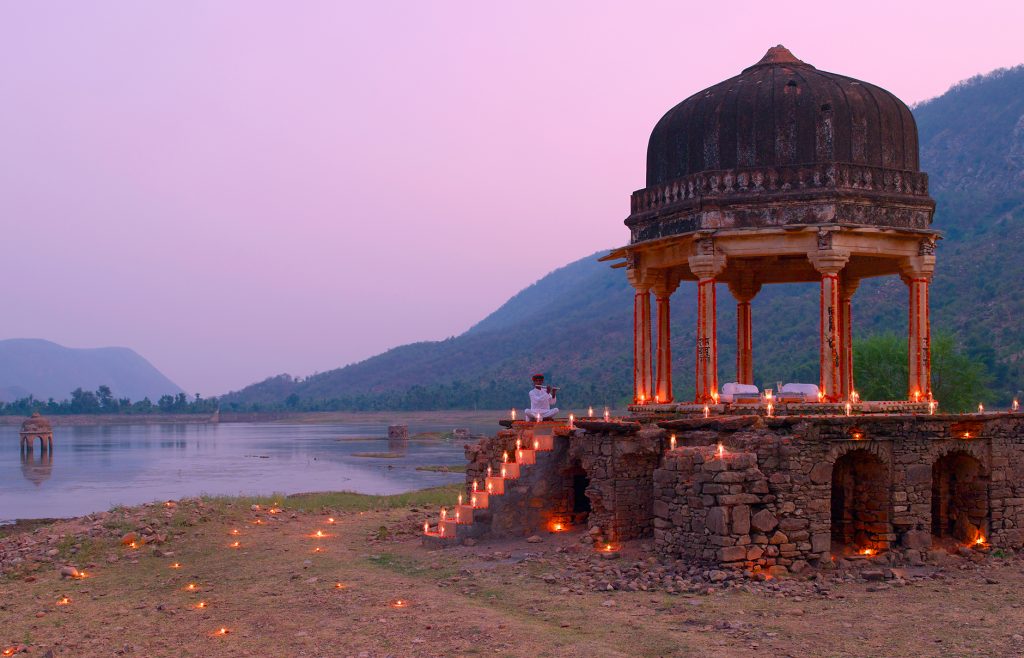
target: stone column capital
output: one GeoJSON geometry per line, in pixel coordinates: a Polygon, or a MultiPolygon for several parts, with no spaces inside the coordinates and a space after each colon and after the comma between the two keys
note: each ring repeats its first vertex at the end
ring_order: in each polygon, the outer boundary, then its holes
{"type": "Polygon", "coordinates": [[[835,249],[821,249],[808,253],[808,258],[814,268],[823,275],[837,275],[847,264],[850,258],[850,254],[848,251],[835,249]]]}
{"type": "Polygon", "coordinates": [[[669,271],[665,270],[659,276],[653,277],[651,290],[659,300],[667,298],[679,288],[680,280],[672,276],[669,271]]]}
{"type": "Polygon", "coordinates": [[[738,303],[749,303],[757,295],[761,288],[761,284],[750,281],[733,281],[728,283],[728,285],[730,291],[738,303]]]}
{"type": "Polygon", "coordinates": [[[715,253],[713,254],[700,254],[689,257],[688,262],[689,267],[692,273],[701,280],[716,278],[726,268],[726,259],[725,254],[715,253]]]}
{"type": "Polygon", "coordinates": [[[839,289],[839,296],[842,301],[850,301],[858,288],[860,283],[860,279],[852,277],[843,276],[841,279],[839,289]]]}
{"type": "Polygon", "coordinates": [[[936,258],[934,254],[922,254],[922,255],[907,257],[900,261],[899,266],[903,280],[908,283],[913,279],[923,279],[930,283],[934,273],[936,258]]]}

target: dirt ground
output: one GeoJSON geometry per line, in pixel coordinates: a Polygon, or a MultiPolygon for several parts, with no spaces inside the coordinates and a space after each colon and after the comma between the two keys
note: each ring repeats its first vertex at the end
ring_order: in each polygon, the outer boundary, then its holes
{"type": "MultiPolygon", "coordinates": [[[[475,546],[432,551],[421,547],[417,530],[452,489],[397,500],[322,495],[263,502],[257,511],[249,500],[186,501],[117,511],[98,518],[58,523],[27,534],[21,542],[55,536],[61,556],[34,569],[30,561],[0,579],[0,649],[30,656],[370,656],[810,656],[1024,656],[1024,560],[989,556],[980,564],[952,562],[942,567],[921,567],[906,576],[903,587],[866,582],[837,582],[832,575],[816,575],[815,580],[702,586],[692,592],[601,591],[571,584],[575,570],[592,562],[599,571],[612,565],[581,545],[579,532],[545,535],[540,543],[484,541],[475,546]],[[168,536],[166,543],[132,548],[121,544],[121,532],[142,524],[168,536]],[[86,579],[60,579],[59,569],[68,563],[86,571],[86,579]],[[278,501],[281,513],[267,512],[278,501]],[[75,536],[92,528],[90,537],[75,536]]],[[[644,541],[625,545],[615,568],[648,563],[644,541]]]]}

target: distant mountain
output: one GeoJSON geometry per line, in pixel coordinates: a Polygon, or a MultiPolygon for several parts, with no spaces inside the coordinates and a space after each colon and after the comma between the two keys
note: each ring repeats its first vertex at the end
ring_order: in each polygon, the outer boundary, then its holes
{"type": "MultiPolygon", "coordinates": [[[[233,407],[274,406],[349,409],[499,408],[524,405],[530,371],[541,370],[563,388],[562,403],[577,407],[622,403],[631,391],[632,292],[623,273],[596,261],[601,252],[569,264],[528,287],[462,335],[444,341],[417,343],[393,349],[368,360],[300,380],[284,374],[227,395],[221,401],[233,407]]],[[[941,96],[914,108],[920,132],[922,168],[930,174],[931,190],[938,203],[934,227],[944,232],[932,296],[933,330],[951,332],[969,355],[986,363],[1001,400],[1024,388],[1024,197],[1024,66],[963,81],[941,96]]],[[[756,382],[817,381],[817,285],[766,286],[753,302],[756,382]]],[[[865,281],[854,298],[854,333],[861,337],[882,331],[906,332],[906,287],[895,276],[865,281]]],[[[692,397],[696,306],[694,285],[683,284],[673,297],[673,347],[676,398],[692,397]]],[[[720,381],[732,381],[735,370],[735,307],[727,290],[720,290],[718,315],[720,381]]]]}
{"type": "Polygon", "coordinates": [[[176,395],[183,390],[132,349],[120,347],[85,349],[68,348],[49,341],[34,339],[0,340],[0,401],[11,401],[31,395],[40,400],[68,398],[74,389],[94,390],[101,385],[109,385],[115,397],[136,400],[148,397],[155,402],[163,395],[176,395]]]}

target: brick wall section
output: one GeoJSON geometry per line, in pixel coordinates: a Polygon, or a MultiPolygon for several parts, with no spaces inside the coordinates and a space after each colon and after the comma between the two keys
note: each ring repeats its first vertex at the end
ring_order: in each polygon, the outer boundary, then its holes
{"type": "Polygon", "coordinates": [[[631,435],[623,435],[577,431],[573,436],[572,455],[579,458],[591,481],[586,491],[592,507],[588,521],[589,525],[600,529],[604,539],[618,541],[650,536],[652,530],[654,495],[654,473],[661,460],[667,433],[659,428],[648,428],[631,435]]]}
{"type": "MultiPolygon", "coordinates": [[[[491,507],[495,532],[520,535],[539,530],[549,518],[571,511],[571,480],[564,475],[578,461],[590,479],[587,492],[592,508],[588,521],[608,539],[623,540],[653,535],[659,553],[717,563],[734,568],[799,571],[828,559],[833,551],[832,494],[836,462],[852,465],[853,479],[838,483],[846,488],[847,511],[838,517],[848,528],[843,537],[857,548],[919,552],[932,546],[932,466],[946,455],[963,453],[977,462],[976,494],[963,512],[994,547],[1024,548],[1024,415],[975,414],[933,416],[767,417],[759,416],[696,418],[644,423],[639,431],[623,434],[577,431],[557,442],[555,452],[538,454],[538,465],[524,467],[524,480],[511,487],[513,495],[491,507]],[[678,449],[667,452],[668,435],[676,434],[678,449]],[[728,457],[719,460],[713,453],[721,441],[728,457]]],[[[474,478],[482,482],[488,463],[498,472],[502,451],[513,453],[517,436],[527,441],[524,427],[516,427],[468,448],[467,486],[474,478]]]]}

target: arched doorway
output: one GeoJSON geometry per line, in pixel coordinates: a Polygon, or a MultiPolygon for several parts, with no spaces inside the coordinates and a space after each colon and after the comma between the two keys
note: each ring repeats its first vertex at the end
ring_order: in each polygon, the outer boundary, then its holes
{"type": "Polygon", "coordinates": [[[832,553],[840,554],[870,554],[889,547],[888,535],[891,531],[889,512],[889,479],[887,466],[878,456],[868,450],[856,449],[845,454],[835,461],[832,474],[831,516],[832,553]]]}
{"type": "Polygon", "coordinates": [[[956,451],[943,456],[934,463],[932,469],[932,533],[935,538],[971,543],[986,540],[989,516],[988,493],[988,479],[979,460],[966,452],[956,451]]]}
{"type": "Polygon", "coordinates": [[[591,504],[586,492],[591,480],[583,468],[580,460],[574,460],[566,471],[566,476],[570,484],[570,494],[569,507],[573,524],[581,524],[585,522],[591,510],[591,504]]]}

